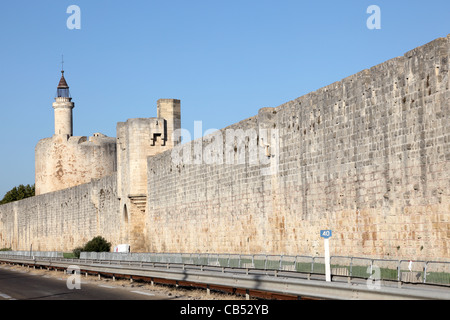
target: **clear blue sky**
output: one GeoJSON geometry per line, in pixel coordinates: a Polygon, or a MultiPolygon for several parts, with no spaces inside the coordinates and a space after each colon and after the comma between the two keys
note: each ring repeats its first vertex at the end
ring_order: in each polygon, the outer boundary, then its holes
{"type": "Polygon", "coordinates": [[[161,1],[139,0],[127,1],[107,0],[51,0],[27,1],[3,1],[0,5],[0,103],[1,113],[0,136],[0,198],[15,185],[34,183],[34,147],[40,139],[51,136],[54,130],[52,105],[60,75],[60,54],[64,54],[66,76],[74,103],[74,135],[81,136],[99,132],[116,137],[116,123],[133,117],[156,117],[156,101],[160,98],[174,98],[182,100],[182,126],[193,133],[193,121],[203,120],[203,129],[222,128],[256,114],[260,107],[274,107],[382,62],[403,54],[407,51],[450,33],[450,1],[378,0],[329,1],[269,0],[167,0],[161,1]],[[370,30],[365,26],[369,16],[366,12],[369,5],[378,5],[381,10],[381,30],[370,30]],[[66,23],[70,15],[65,12],[72,3],[81,8],[81,30],[68,30],[66,23]]]}

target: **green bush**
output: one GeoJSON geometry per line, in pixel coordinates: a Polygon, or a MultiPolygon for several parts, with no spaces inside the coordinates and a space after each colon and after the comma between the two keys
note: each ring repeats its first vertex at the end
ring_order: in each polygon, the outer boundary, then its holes
{"type": "Polygon", "coordinates": [[[79,258],[82,251],[87,252],[110,252],[111,248],[111,243],[107,242],[103,237],[99,236],[97,236],[91,240],[86,243],[83,247],[78,247],[73,250],[73,253],[75,257],[79,258]]]}
{"type": "Polygon", "coordinates": [[[84,248],[84,251],[89,252],[109,252],[111,248],[111,243],[107,242],[103,237],[99,236],[97,236],[85,244],[84,248]]]}

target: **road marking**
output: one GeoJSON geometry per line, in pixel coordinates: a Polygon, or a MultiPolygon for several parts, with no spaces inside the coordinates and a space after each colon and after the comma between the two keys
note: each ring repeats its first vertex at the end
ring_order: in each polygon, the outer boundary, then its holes
{"type": "Polygon", "coordinates": [[[99,287],[108,288],[116,288],[114,286],[104,285],[98,285],[99,287]]]}
{"type": "Polygon", "coordinates": [[[145,292],[139,291],[131,291],[131,292],[143,295],[151,296],[155,296],[155,294],[145,292]]]}

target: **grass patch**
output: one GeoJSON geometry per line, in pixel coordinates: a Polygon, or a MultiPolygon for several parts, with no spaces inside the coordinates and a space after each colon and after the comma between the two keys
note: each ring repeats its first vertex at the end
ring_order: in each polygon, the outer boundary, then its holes
{"type": "Polygon", "coordinates": [[[72,252],[64,252],[63,254],[63,258],[68,259],[74,259],[79,258],[72,252]]]}

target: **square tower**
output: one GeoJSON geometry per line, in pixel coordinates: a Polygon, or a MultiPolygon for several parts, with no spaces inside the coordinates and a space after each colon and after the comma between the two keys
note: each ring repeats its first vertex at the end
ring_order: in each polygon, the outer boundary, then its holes
{"type": "Polygon", "coordinates": [[[164,145],[170,148],[175,146],[180,143],[181,138],[177,138],[175,142],[173,134],[176,130],[181,129],[181,104],[180,100],[174,99],[159,99],[157,102],[157,118],[162,118],[165,122],[165,131],[163,136],[165,140],[164,145]]]}

